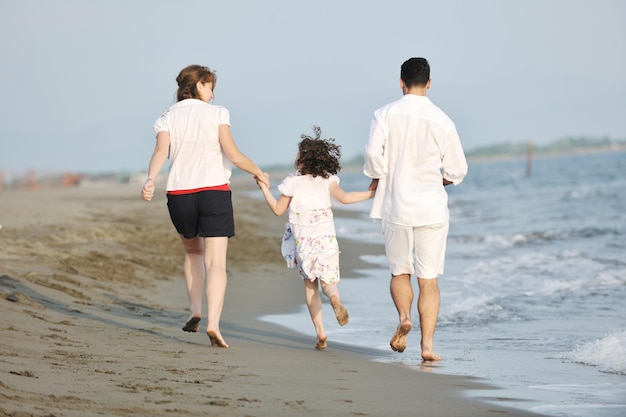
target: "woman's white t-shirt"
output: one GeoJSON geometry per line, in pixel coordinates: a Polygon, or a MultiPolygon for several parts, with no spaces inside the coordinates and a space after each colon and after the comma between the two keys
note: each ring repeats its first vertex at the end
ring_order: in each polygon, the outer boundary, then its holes
{"type": "Polygon", "coordinates": [[[166,191],[188,190],[228,184],[231,175],[232,165],[222,150],[219,140],[219,125],[230,125],[229,113],[226,108],[210,104],[198,99],[185,99],[174,104],[155,121],[154,130],[158,133],[164,131],[169,133],[170,137],[169,160],[169,173],[166,186],[166,191]]]}

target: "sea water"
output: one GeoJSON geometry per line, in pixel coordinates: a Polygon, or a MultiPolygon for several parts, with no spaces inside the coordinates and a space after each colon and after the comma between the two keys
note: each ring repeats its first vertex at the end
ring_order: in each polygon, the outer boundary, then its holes
{"type": "MultiPolygon", "coordinates": [[[[376,349],[375,361],[400,363],[420,371],[480,377],[498,388],[467,393],[479,399],[553,416],[594,417],[626,415],[626,152],[535,158],[528,173],[525,160],[471,163],[468,175],[461,185],[448,187],[451,222],[444,275],[440,277],[441,307],[434,345],[444,361],[422,364],[419,346],[419,323],[415,306],[413,310],[414,330],[409,334],[407,351],[400,353],[391,351],[388,343],[398,323],[397,314],[389,294],[389,274],[384,255],[364,253],[361,258],[371,266],[359,271],[360,277],[342,276],[340,287],[343,302],[350,313],[349,325],[339,328],[328,303],[323,313],[329,341],[376,349]]],[[[341,207],[355,211],[353,218],[335,217],[340,246],[353,240],[383,245],[380,226],[368,217],[371,201],[341,207]]],[[[304,304],[298,313],[289,315],[261,317],[299,332],[310,319],[304,304]]],[[[347,190],[365,189],[370,181],[359,173],[340,173],[342,187],[347,190]]]]}

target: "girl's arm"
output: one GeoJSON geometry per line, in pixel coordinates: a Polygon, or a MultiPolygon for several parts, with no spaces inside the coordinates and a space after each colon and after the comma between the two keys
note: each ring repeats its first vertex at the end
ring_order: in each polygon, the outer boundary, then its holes
{"type": "Polygon", "coordinates": [[[268,186],[263,182],[258,181],[258,184],[263,193],[266,202],[272,211],[276,216],[280,216],[286,212],[289,206],[291,199],[292,198],[281,194],[280,198],[277,201],[270,191],[268,186]]]}
{"type": "Polygon", "coordinates": [[[334,181],[329,184],[329,190],[332,196],[341,203],[348,204],[360,202],[374,197],[375,193],[375,189],[366,191],[347,192],[340,187],[337,182],[334,181]]]}
{"type": "Polygon", "coordinates": [[[148,177],[146,180],[142,189],[142,196],[144,200],[149,201],[153,198],[155,187],[155,181],[158,174],[162,168],[169,155],[170,137],[169,133],[165,131],[162,131],[157,134],[155,147],[149,164],[148,177]]]}

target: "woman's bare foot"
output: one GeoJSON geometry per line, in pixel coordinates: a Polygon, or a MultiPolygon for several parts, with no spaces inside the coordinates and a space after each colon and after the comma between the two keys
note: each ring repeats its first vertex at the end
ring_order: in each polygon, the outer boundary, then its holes
{"type": "Polygon", "coordinates": [[[188,332],[197,332],[199,329],[199,323],[202,319],[199,317],[193,316],[188,319],[188,320],[182,328],[183,331],[188,332]]]}
{"type": "Polygon", "coordinates": [[[338,322],[341,327],[347,324],[349,319],[349,315],[347,311],[336,295],[330,296],[330,303],[335,313],[338,322]]]}
{"type": "Polygon", "coordinates": [[[222,338],[220,333],[212,330],[207,330],[207,334],[210,339],[211,343],[211,346],[214,347],[229,348],[229,346],[222,338]]]}
{"type": "Polygon", "coordinates": [[[412,330],[412,325],[409,321],[404,323],[399,325],[398,326],[394,335],[390,341],[390,346],[393,351],[402,352],[406,349],[406,341],[408,333],[412,330]]]}
{"type": "Polygon", "coordinates": [[[322,350],[327,348],[327,336],[322,336],[324,337],[319,337],[316,344],[315,349],[322,350]]]}

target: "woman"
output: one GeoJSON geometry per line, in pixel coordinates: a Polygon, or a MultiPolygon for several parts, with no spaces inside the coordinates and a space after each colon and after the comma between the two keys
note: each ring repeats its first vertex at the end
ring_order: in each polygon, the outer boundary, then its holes
{"type": "Polygon", "coordinates": [[[176,79],[178,84],[177,102],[156,120],[154,127],[157,134],[155,148],[150,161],[148,175],[142,190],[142,199],[150,201],[154,194],[156,177],[169,156],[170,166],[166,188],[170,218],[180,236],[185,252],[184,271],[190,306],[190,315],[182,330],[189,332],[197,332],[200,324],[204,286],[206,280],[207,308],[207,333],[213,347],[229,347],[221,335],[219,325],[227,285],[226,262],[228,238],[234,235],[234,222],[229,180],[231,172],[230,164],[253,175],[256,181],[269,183],[269,179],[260,168],[239,150],[231,134],[228,109],[210,104],[216,81],[215,73],[205,66],[192,65],[183,69],[176,79]]]}

